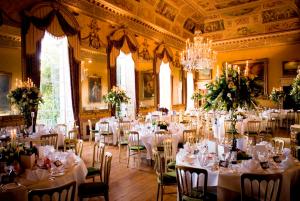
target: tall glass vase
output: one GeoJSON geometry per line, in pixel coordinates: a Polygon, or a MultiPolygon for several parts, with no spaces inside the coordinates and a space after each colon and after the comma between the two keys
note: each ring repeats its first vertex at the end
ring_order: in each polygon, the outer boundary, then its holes
{"type": "Polygon", "coordinates": [[[118,118],[119,120],[121,111],[120,103],[117,103],[115,106],[115,114],[116,118],[118,118]]]}

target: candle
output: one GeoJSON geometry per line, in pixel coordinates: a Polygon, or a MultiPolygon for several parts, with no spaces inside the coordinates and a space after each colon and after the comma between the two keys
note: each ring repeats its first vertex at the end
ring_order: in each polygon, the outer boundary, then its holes
{"type": "Polygon", "coordinates": [[[226,61],[226,67],[225,71],[226,81],[228,77],[228,63],[226,61]]]}
{"type": "Polygon", "coordinates": [[[246,63],[245,76],[248,76],[248,61],[247,59],[246,63]]]}
{"type": "Polygon", "coordinates": [[[240,75],[240,67],[238,65],[238,75],[240,75]]]}
{"type": "Polygon", "coordinates": [[[219,65],[217,65],[216,75],[216,79],[220,78],[219,77],[219,65]]]}

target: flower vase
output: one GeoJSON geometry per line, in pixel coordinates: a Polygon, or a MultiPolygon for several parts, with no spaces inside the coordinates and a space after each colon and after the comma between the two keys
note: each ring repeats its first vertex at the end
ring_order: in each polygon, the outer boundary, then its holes
{"type": "Polygon", "coordinates": [[[120,104],[116,104],[115,107],[115,115],[118,120],[120,117],[120,104]]]}

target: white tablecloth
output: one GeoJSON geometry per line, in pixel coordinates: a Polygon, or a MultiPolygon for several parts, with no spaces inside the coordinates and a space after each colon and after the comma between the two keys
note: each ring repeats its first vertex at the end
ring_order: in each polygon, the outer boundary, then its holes
{"type": "MultiPolygon", "coordinates": [[[[295,186],[296,184],[299,185],[300,177],[300,165],[298,161],[295,166],[294,166],[285,170],[281,168],[276,169],[276,168],[271,169],[271,168],[265,170],[261,169],[256,171],[248,171],[242,168],[241,169],[241,164],[233,165],[233,169],[227,168],[222,168],[222,167],[218,170],[214,171],[210,165],[205,167],[201,167],[200,163],[197,157],[190,162],[185,156],[186,154],[184,150],[181,150],[177,155],[176,160],[176,164],[198,168],[205,168],[208,172],[208,186],[217,186],[227,190],[237,192],[241,192],[240,186],[241,174],[247,172],[256,173],[254,172],[261,173],[267,173],[265,174],[271,173],[282,172],[283,176],[283,180],[282,187],[280,195],[280,201],[299,200],[300,197],[290,197],[291,193],[296,196],[300,196],[299,189],[296,189],[300,186],[295,186]]],[[[229,201],[228,197],[221,195],[220,197],[218,193],[218,200],[220,201],[224,200],[229,201]]]]}

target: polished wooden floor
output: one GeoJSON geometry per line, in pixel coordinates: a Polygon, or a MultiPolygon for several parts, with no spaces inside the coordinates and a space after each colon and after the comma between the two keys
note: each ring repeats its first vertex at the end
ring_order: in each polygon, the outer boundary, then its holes
{"type": "MultiPolygon", "coordinates": [[[[112,166],[110,178],[110,201],[156,201],[156,193],[157,187],[156,176],[152,166],[151,166],[149,161],[143,160],[139,168],[135,165],[133,160],[130,161],[130,166],[131,167],[127,168],[127,162],[125,158],[119,162],[118,157],[118,147],[114,146],[106,146],[106,151],[111,152],[113,155],[112,166]]],[[[83,159],[87,165],[87,166],[91,164],[92,152],[92,145],[88,142],[84,143],[83,159]]],[[[176,187],[166,187],[165,192],[168,194],[164,194],[164,201],[177,201],[176,192],[176,187]]],[[[279,137],[284,139],[288,148],[289,144],[289,135],[288,131],[284,129],[280,129],[275,132],[273,136],[275,137],[279,137]]],[[[92,201],[101,200],[105,199],[102,197],[98,197],[96,198],[85,199],[87,200],[92,201]]]]}

